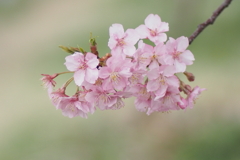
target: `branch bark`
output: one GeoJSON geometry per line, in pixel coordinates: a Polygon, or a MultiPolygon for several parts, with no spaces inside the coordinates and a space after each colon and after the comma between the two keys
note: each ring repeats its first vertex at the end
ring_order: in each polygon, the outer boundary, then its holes
{"type": "Polygon", "coordinates": [[[225,8],[227,8],[232,1],[233,0],[226,0],[213,12],[212,16],[203,23],[201,23],[193,34],[188,38],[189,40],[189,44],[191,44],[194,40],[208,25],[212,25],[215,21],[216,19],[225,8]]]}

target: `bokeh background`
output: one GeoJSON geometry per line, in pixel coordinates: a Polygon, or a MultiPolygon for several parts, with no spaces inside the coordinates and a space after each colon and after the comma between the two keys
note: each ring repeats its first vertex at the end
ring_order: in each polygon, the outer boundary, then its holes
{"type": "MultiPolygon", "coordinates": [[[[53,107],[47,96],[47,91],[42,88],[40,78],[42,73],[50,74],[65,71],[64,59],[68,54],[59,49],[58,45],[88,47],[89,32],[92,32],[94,36],[98,36],[97,42],[101,55],[110,51],[107,46],[109,26],[114,23],[121,23],[126,28],[134,28],[143,23],[147,15],[151,13],[160,15],[162,20],[169,23],[170,29],[167,36],[175,38],[183,35],[189,37],[195,30],[197,25],[208,19],[213,12],[224,0],[144,0],[93,0],[89,1],[79,0],[0,0],[0,147],[0,160],[7,160],[101,160],[206,160],[210,159],[227,160],[240,160],[240,75],[239,71],[240,65],[240,1],[235,1],[222,13],[213,26],[209,26],[188,48],[194,53],[196,61],[186,69],[196,75],[196,81],[191,83],[192,86],[198,85],[208,90],[202,93],[194,108],[184,111],[176,111],[169,113],[155,113],[149,116],[136,110],[133,105],[133,99],[126,100],[126,107],[115,111],[97,111],[86,120],[79,117],[71,119],[62,116],[61,112],[53,107]]],[[[60,85],[66,80],[67,76],[56,78],[60,85]]]]}

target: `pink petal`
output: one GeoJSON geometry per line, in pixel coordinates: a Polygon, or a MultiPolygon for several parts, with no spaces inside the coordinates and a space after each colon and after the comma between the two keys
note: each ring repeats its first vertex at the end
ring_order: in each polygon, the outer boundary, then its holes
{"type": "Polygon", "coordinates": [[[161,22],[161,20],[159,16],[157,15],[151,14],[147,16],[145,20],[145,24],[147,27],[148,28],[154,30],[160,26],[161,22]]]}
{"type": "Polygon", "coordinates": [[[195,60],[193,55],[191,51],[187,50],[178,56],[180,57],[180,58],[182,62],[186,64],[186,65],[190,65],[193,64],[194,59],[195,60]]]}
{"type": "Polygon", "coordinates": [[[93,84],[95,83],[98,78],[98,69],[91,69],[87,68],[86,71],[85,80],[90,83],[93,84]]]}
{"type": "Polygon", "coordinates": [[[141,112],[145,112],[149,106],[150,105],[149,101],[144,100],[136,99],[134,103],[137,110],[141,112]]]}
{"type": "Polygon", "coordinates": [[[66,62],[64,63],[69,71],[76,71],[81,64],[82,63],[77,60],[85,57],[82,55],[82,58],[80,54],[81,53],[77,54],[70,55],[65,58],[66,62]]]}
{"type": "Polygon", "coordinates": [[[117,36],[117,38],[120,38],[118,39],[123,38],[124,34],[124,29],[122,25],[120,24],[112,24],[112,25],[109,30],[110,34],[110,37],[117,36]]]}
{"type": "Polygon", "coordinates": [[[110,49],[114,49],[116,47],[117,43],[118,43],[114,37],[110,37],[108,42],[108,46],[110,49]]]}
{"type": "Polygon", "coordinates": [[[143,39],[147,38],[147,37],[149,33],[149,32],[148,28],[144,25],[141,25],[139,26],[135,29],[137,32],[140,38],[143,39]]]}
{"type": "Polygon", "coordinates": [[[170,76],[172,77],[168,77],[167,80],[167,84],[174,87],[179,87],[179,83],[180,83],[177,77],[175,76],[170,76]]]}
{"type": "Polygon", "coordinates": [[[158,68],[155,68],[153,69],[149,71],[148,70],[147,76],[149,79],[150,80],[157,79],[159,76],[159,72],[158,68]]]}
{"type": "Polygon", "coordinates": [[[163,61],[164,61],[166,65],[173,65],[174,61],[173,57],[171,56],[173,55],[168,54],[164,55],[164,57],[163,61]]]}
{"type": "Polygon", "coordinates": [[[90,67],[92,69],[96,68],[99,63],[99,59],[98,61],[97,56],[92,53],[88,52],[86,55],[85,59],[86,59],[88,67],[90,67]]]}
{"type": "Polygon", "coordinates": [[[148,92],[155,91],[160,87],[160,83],[155,80],[152,80],[148,82],[146,87],[148,92]]]}
{"type": "Polygon", "coordinates": [[[79,86],[81,86],[84,80],[85,76],[85,70],[79,70],[75,72],[74,75],[74,79],[75,83],[79,86]]]}
{"type": "Polygon", "coordinates": [[[168,88],[168,85],[162,85],[154,92],[156,96],[154,99],[155,100],[156,100],[165,96],[167,88],[168,88]]]}
{"type": "Polygon", "coordinates": [[[96,102],[98,98],[99,94],[99,93],[92,91],[93,92],[88,92],[85,97],[86,101],[90,102],[91,103],[96,102]]]}
{"type": "Polygon", "coordinates": [[[174,63],[176,69],[176,73],[180,72],[184,72],[186,69],[186,64],[184,63],[178,62],[180,61],[175,60],[174,63]]]}
{"type": "Polygon", "coordinates": [[[99,77],[104,79],[108,77],[109,77],[110,73],[111,73],[111,69],[108,67],[102,67],[101,69],[100,67],[99,73],[99,77]]]}
{"type": "Polygon", "coordinates": [[[156,36],[150,36],[148,37],[149,39],[150,40],[156,44],[156,45],[160,43],[165,42],[167,39],[167,35],[165,33],[161,33],[156,36]]]}
{"type": "Polygon", "coordinates": [[[151,70],[157,68],[159,68],[159,64],[157,60],[155,59],[150,63],[149,68],[151,70]]]}
{"type": "Polygon", "coordinates": [[[75,102],[76,107],[80,110],[86,113],[88,113],[90,111],[88,106],[87,103],[88,102],[81,102],[77,101],[79,102],[75,102]]]}
{"type": "Polygon", "coordinates": [[[139,37],[136,30],[132,29],[127,29],[125,34],[127,35],[124,39],[124,40],[127,44],[128,45],[135,45],[139,39],[139,37]]]}
{"type": "Polygon", "coordinates": [[[168,77],[174,75],[176,72],[176,70],[174,66],[170,65],[162,65],[160,68],[161,72],[162,70],[165,77],[166,75],[168,77]]]}
{"type": "Polygon", "coordinates": [[[130,72],[130,68],[125,68],[127,69],[124,69],[118,72],[119,74],[120,75],[124,77],[130,78],[129,77],[133,74],[130,72]]]}
{"type": "Polygon", "coordinates": [[[112,84],[114,88],[114,89],[119,90],[125,89],[124,88],[126,85],[126,80],[124,78],[120,78],[118,82],[116,83],[113,82],[112,84]]]}
{"type": "Polygon", "coordinates": [[[129,56],[133,56],[136,51],[136,49],[134,45],[132,46],[124,46],[123,51],[123,53],[129,56]]]}
{"type": "Polygon", "coordinates": [[[165,32],[169,31],[169,24],[165,22],[161,22],[161,24],[159,28],[158,26],[158,31],[161,32],[165,32]]]}
{"type": "Polygon", "coordinates": [[[176,46],[177,51],[182,52],[184,52],[188,46],[189,44],[188,38],[186,37],[182,37],[184,36],[180,37],[176,39],[177,43],[177,48],[176,46]]]}

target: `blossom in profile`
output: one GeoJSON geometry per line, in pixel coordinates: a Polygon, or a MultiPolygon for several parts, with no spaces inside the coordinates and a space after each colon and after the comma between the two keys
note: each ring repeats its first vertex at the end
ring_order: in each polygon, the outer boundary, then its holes
{"type": "Polygon", "coordinates": [[[120,24],[113,24],[110,28],[109,30],[110,36],[108,43],[109,48],[111,49],[111,53],[114,55],[115,54],[124,54],[129,56],[133,56],[134,52],[135,54],[136,48],[134,45],[135,45],[139,39],[139,37],[137,33],[134,29],[129,29],[124,32],[124,29],[122,25],[120,24]]]}
{"type": "Polygon", "coordinates": [[[74,95],[75,96],[67,97],[63,97],[60,101],[58,105],[58,108],[62,110],[62,113],[63,115],[68,117],[71,118],[78,116],[81,116],[83,118],[87,118],[87,113],[82,110],[81,107],[81,103],[78,99],[78,97],[74,95]]]}
{"type": "Polygon", "coordinates": [[[44,87],[48,89],[48,92],[52,92],[53,88],[54,86],[55,88],[56,82],[54,81],[54,77],[55,78],[59,75],[57,74],[50,75],[46,74],[40,74],[43,76],[40,80],[42,81],[44,87]]]}
{"type": "Polygon", "coordinates": [[[52,103],[56,108],[56,109],[60,109],[58,107],[59,101],[60,103],[61,98],[65,97],[69,97],[69,96],[65,94],[65,89],[64,88],[60,88],[55,91],[50,93],[49,92],[49,97],[52,103]]]}
{"type": "Polygon", "coordinates": [[[74,79],[75,83],[79,86],[81,86],[84,81],[84,80],[92,84],[97,80],[98,76],[98,71],[97,67],[99,63],[99,61],[97,58],[97,56],[92,53],[88,52],[85,56],[84,54],[79,52],[75,52],[75,53],[66,57],[66,62],[64,63],[69,71],[73,71],[74,73],[74,79]]]}
{"type": "Polygon", "coordinates": [[[193,88],[191,92],[188,96],[186,100],[187,100],[188,104],[188,107],[193,108],[193,106],[196,100],[201,93],[202,91],[207,90],[205,88],[201,88],[197,86],[193,88]]]}
{"type": "Polygon", "coordinates": [[[149,14],[145,20],[145,25],[140,25],[140,26],[136,28],[136,30],[140,36],[141,39],[145,39],[147,38],[151,41],[155,43],[155,45],[165,42],[167,40],[167,36],[164,32],[170,31],[169,30],[169,28],[168,23],[164,22],[162,22],[160,17],[158,15],[150,14],[150,16],[149,14]]]}
{"type": "Polygon", "coordinates": [[[182,108],[178,105],[182,105],[183,103],[180,96],[180,92],[179,92],[178,88],[172,87],[168,87],[168,88],[165,94],[162,98],[155,100],[154,99],[156,98],[152,98],[151,104],[149,108],[148,109],[147,114],[149,115],[154,112],[166,112],[172,110],[178,110],[182,108]]]}

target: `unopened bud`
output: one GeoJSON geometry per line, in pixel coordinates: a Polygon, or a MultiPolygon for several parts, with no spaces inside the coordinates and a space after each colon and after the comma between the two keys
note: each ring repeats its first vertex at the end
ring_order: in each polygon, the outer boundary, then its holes
{"type": "Polygon", "coordinates": [[[190,92],[192,91],[192,89],[190,85],[185,85],[184,88],[190,92]]]}
{"type": "Polygon", "coordinates": [[[195,79],[195,77],[192,73],[188,72],[184,72],[184,74],[190,82],[194,81],[195,79]]]}

